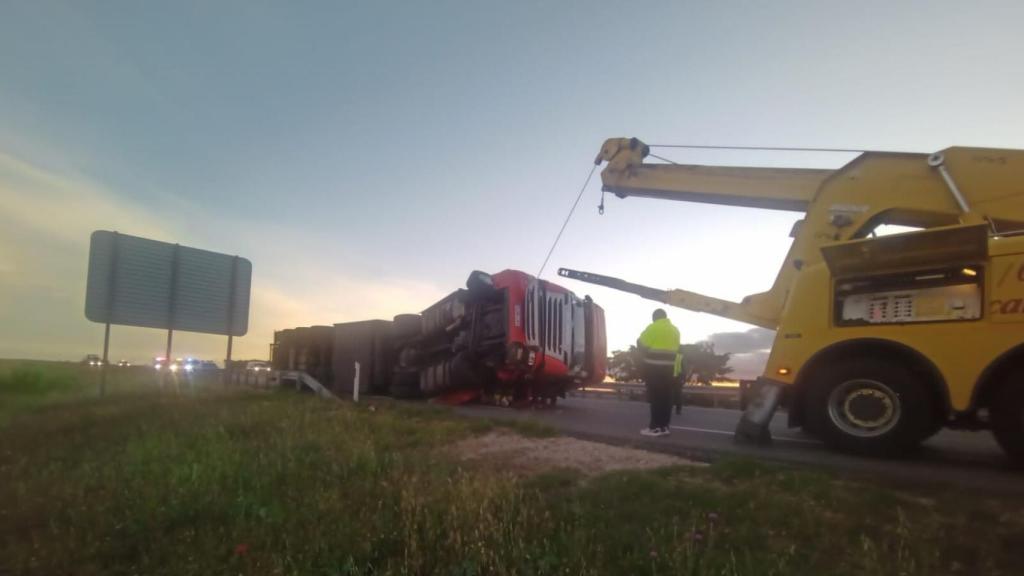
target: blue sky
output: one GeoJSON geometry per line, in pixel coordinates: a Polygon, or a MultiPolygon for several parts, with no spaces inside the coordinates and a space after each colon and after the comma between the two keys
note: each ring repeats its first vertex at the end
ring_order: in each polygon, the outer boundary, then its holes
{"type": "MultiPolygon", "coordinates": [[[[274,328],[376,317],[422,308],[463,282],[470,269],[537,269],[605,137],[636,136],[652,143],[811,146],[931,151],[954,144],[1024,148],[1024,118],[1019,111],[1024,44],[1019,34],[1024,6],[1016,2],[386,2],[7,2],[0,5],[0,356],[77,358],[100,347],[103,329],[82,316],[88,232],[110,229],[246,256],[255,263],[251,332],[236,345],[240,355],[265,355],[274,328]]],[[[794,214],[609,197],[606,216],[596,215],[599,185],[593,182],[545,273],[566,266],[602,272],[661,287],[680,287],[734,299],[768,287],[786,250],[794,214]]],[[[632,342],[654,306],[634,297],[569,282],[576,291],[591,293],[608,311],[612,348],[632,342]]],[[[666,152],[677,161],[838,167],[849,156],[666,152]]],[[[112,355],[143,359],[161,350],[162,333],[116,327],[112,355]]],[[[687,341],[748,328],[740,324],[681,311],[671,312],[687,341]]],[[[220,359],[223,339],[183,334],[176,349],[220,359]]]]}

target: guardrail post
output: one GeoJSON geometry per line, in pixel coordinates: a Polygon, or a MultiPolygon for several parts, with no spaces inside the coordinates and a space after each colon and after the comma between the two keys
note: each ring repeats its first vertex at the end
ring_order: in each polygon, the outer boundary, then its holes
{"type": "Polygon", "coordinates": [[[353,402],[358,403],[359,401],[360,374],[360,363],[355,361],[354,366],[353,396],[353,402]]]}

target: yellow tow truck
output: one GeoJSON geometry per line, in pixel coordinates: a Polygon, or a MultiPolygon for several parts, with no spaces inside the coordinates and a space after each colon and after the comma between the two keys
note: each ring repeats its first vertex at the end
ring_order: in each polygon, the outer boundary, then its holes
{"type": "Polygon", "coordinates": [[[770,441],[767,425],[780,401],[787,405],[790,422],[838,449],[872,455],[904,454],[943,427],[990,429],[1011,459],[1024,462],[1024,151],[955,147],[933,154],[863,152],[838,170],[713,166],[645,162],[650,148],[636,138],[616,138],[605,141],[594,164],[607,163],[602,172],[603,190],[623,198],[632,196],[804,212],[792,231],[793,243],[770,290],[732,302],[681,290],[660,290],[593,273],[561,269],[562,276],[628,291],[667,304],[733,319],[777,331],[764,374],[757,380],[758,397],[745,411],[737,427],[737,440],[770,441]],[[889,236],[876,234],[884,224],[910,228],[889,236]]]}

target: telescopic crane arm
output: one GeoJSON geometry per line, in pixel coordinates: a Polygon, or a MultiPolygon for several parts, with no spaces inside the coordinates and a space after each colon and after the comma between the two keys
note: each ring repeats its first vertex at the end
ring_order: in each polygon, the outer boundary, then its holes
{"type": "Polygon", "coordinates": [[[774,330],[777,325],[770,319],[762,318],[752,315],[740,304],[679,289],[663,290],[629,282],[618,278],[564,268],[560,268],[558,272],[560,276],[635,294],[645,298],[673,306],[730,318],[774,330]]]}
{"type": "Polygon", "coordinates": [[[954,148],[932,155],[900,153],[864,152],[839,170],[735,167],[644,163],[650,147],[635,138],[615,138],[605,141],[594,163],[606,165],[602,172],[603,190],[622,198],[632,196],[801,212],[805,213],[792,232],[794,241],[770,290],[749,296],[737,303],[680,290],[663,291],[625,282],[616,278],[566,270],[564,276],[614,287],[682,308],[709,313],[772,329],[779,325],[792,283],[802,268],[822,262],[822,246],[862,237],[881,223],[927,228],[959,224],[986,223],[991,229],[1024,230],[1024,188],[1017,177],[1024,160],[1024,152],[1007,150],[954,148]]]}
{"type": "Polygon", "coordinates": [[[667,164],[647,164],[643,162],[649,153],[649,147],[635,138],[613,138],[605,142],[595,160],[595,164],[608,163],[602,172],[603,190],[622,198],[629,196],[805,212],[821,184],[834,171],[828,170],[733,167],[667,164]]]}

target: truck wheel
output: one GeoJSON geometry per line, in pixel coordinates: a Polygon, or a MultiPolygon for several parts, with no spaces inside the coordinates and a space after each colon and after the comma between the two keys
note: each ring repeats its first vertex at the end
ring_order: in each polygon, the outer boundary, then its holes
{"type": "Polygon", "coordinates": [[[990,411],[993,434],[1000,445],[1014,463],[1019,465],[1024,463],[1024,369],[1020,369],[1011,373],[1010,377],[1005,380],[996,392],[990,411]]]}
{"type": "Polygon", "coordinates": [[[394,317],[393,322],[393,335],[396,340],[403,340],[420,335],[421,331],[421,316],[417,314],[401,314],[394,317]]]}
{"type": "Polygon", "coordinates": [[[905,366],[872,358],[860,357],[840,362],[827,372],[821,371],[808,390],[806,409],[807,428],[814,431],[827,445],[845,451],[872,456],[893,456],[908,452],[919,444],[933,427],[932,418],[933,413],[930,397],[919,378],[905,366]]]}
{"type": "Polygon", "coordinates": [[[475,296],[483,296],[492,294],[495,290],[493,280],[490,274],[476,270],[469,275],[466,283],[468,291],[475,296]]]}

